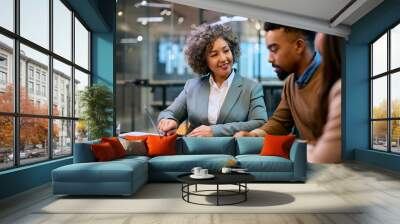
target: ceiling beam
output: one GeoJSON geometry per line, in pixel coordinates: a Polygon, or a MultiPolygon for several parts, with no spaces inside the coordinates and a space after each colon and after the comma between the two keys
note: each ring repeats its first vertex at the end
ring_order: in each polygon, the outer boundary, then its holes
{"type": "MultiPolygon", "coordinates": [[[[341,19],[342,21],[339,23],[343,24],[347,24],[352,25],[365,15],[384,1],[385,0],[368,0],[364,1],[365,0],[359,2],[364,4],[359,4],[358,7],[353,8],[355,9],[350,9],[350,8],[345,11],[343,13],[345,18],[341,19]],[[351,12],[347,12],[347,10],[348,10],[351,12]]],[[[334,22],[332,18],[330,23],[334,22]]],[[[360,0],[356,0],[358,1],[360,0]]]]}
{"type": "Polygon", "coordinates": [[[341,10],[330,20],[330,23],[332,27],[335,27],[344,21],[349,17],[363,5],[367,3],[368,0],[355,0],[351,1],[341,10]]]}
{"type": "Polygon", "coordinates": [[[274,9],[253,6],[245,3],[240,3],[223,0],[184,0],[167,0],[171,2],[209,10],[235,15],[261,20],[299,28],[335,35],[347,38],[350,33],[350,27],[345,25],[339,25],[332,27],[329,21],[315,18],[298,15],[295,14],[274,9]]]}

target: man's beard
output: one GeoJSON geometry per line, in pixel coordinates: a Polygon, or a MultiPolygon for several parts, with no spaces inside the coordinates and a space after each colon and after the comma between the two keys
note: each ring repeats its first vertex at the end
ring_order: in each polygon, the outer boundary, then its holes
{"type": "Polygon", "coordinates": [[[272,64],[272,67],[277,68],[279,69],[274,71],[276,72],[276,73],[279,79],[280,80],[282,81],[286,79],[291,73],[285,71],[280,68],[279,66],[272,64]]]}

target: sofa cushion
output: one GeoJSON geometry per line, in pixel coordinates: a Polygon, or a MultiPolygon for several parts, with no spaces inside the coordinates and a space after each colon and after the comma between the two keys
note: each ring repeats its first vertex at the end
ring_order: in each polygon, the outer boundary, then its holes
{"type": "Polygon", "coordinates": [[[100,142],[100,140],[93,140],[95,141],[91,141],[85,142],[75,143],[74,151],[73,156],[73,162],[75,163],[94,162],[96,161],[96,157],[95,159],[93,152],[91,150],[91,145],[94,144],[99,144],[100,142]]]}
{"type": "Polygon", "coordinates": [[[147,161],[151,158],[146,156],[131,155],[130,156],[126,156],[126,157],[115,160],[112,162],[124,162],[131,163],[133,161],[137,160],[145,162],[149,162],[147,161]]]}
{"type": "Polygon", "coordinates": [[[121,138],[119,139],[125,150],[127,156],[130,155],[139,155],[143,156],[147,155],[147,150],[145,141],[139,140],[127,140],[123,138],[121,138]]]}
{"type": "Polygon", "coordinates": [[[154,157],[155,156],[171,155],[175,155],[176,153],[176,143],[177,135],[173,135],[169,136],[148,136],[146,141],[148,149],[148,156],[154,157]]]}
{"type": "Polygon", "coordinates": [[[210,155],[183,155],[167,156],[163,156],[155,157],[149,160],[149,170],[154,172],[155,171],[159,171],[168,172],[172,171],[177,172],[191,172],[192,167],[202,167],[208,169],[212,172],[218,171],[226,164],[229,159],[236,159],[230,155],[218,155],[212,154],[210,155]]]}
{"type": "Polygon", "coordinates": [[[64,182],[127,182],[132,181],[133,172],[139,172],[148,171],[142,167],[147,166],[146,162],[142,160],[138,159],[132,159],[128,160],[118,160],[105,162],[85,163],[80,163],[67,165],[53,170],[53,181],[64,182]]]}
{"type": "Polygon", "coordinates": [[[91,145],[91,149],[96,159],[96,161],[100,161],[100,162],[113,160],[117,158],[119,158],[118,157],[115,152],[115,151],[110,143],[106,142],[104,142],[97,144],[93,144],[91,145]]]}
{"type": "Polygon", "coordinates": [[[133,135],[126,135],[121,138],[123,138],[127,140],[137,140],[146,141],[148,136],[150,135],[131,136],[133,135]]]}
{"type": "Polygon", "coordinates": [[[289,159],[290,150],[292,145],[295,140],[296,136],[291,134],[289,135],[279,135],[281,136],[276,135],[272,135],[266,134],[264,138],[264,142],[263,147],[260,153],[260,155],[265,156],[278,156],[283,157],[289,159]]]}
{"type": "Polygon", "coordinates": [[[104,137],[100,139],[102,140],[100,141],[104,142],[108,142],[112,147],[114,151],[117,158],[121,158],[126,156],[126,152],[123,146],[119,140],[118,137],[104,137]]]}
{"type": "Polygon", "coordinates": [[[249,172],[292,172],[293,170],[293,163],[289,160],[282,157],[272,156],[249,155],[239,155],[235,157],[238,161],[241,168],[247,168],[249,172]]]}
{"type": "Polygon", "coordinates": [[[232,137],[182,137],[177,142],[177,154],[191,155],[212,154],[219,154],[234,155],[235,151],[235,139],[232,137]]]}
{"type": "Polygon", "coordinates": [[[258,154],[260,153],[263,146],[264,138],[262,137],[241,137],[236,139],[237,142],[236,155],[254,154],[258,154]]]}

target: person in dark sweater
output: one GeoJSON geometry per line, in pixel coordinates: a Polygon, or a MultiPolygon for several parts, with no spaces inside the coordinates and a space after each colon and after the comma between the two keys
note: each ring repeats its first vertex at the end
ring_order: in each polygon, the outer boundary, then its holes
{"type": "Polygon", "coordinates": [[[323,77],[322,59],[319,53],[315,49],[314,44],[315,36],[315,32],[300,29],[266,22],[264,25],[266,44],[269,50],[269,61],[275,69],[278,76],[281,80],[286,80],[283,89],[280,103],[270,119],[262,126],[249,132],[242,131],[235,134],[236,137],[247,136],[263,136],[267,133],[273,135],[286,135],[292,132],[294,125],[299,132],[301,139],[307,140],[308,143],[314,144],[321,135],[327,115],[322,112],[326,111],[320,103],[321,96],[324,91],[322,89],[324,80],[323,77]]]}

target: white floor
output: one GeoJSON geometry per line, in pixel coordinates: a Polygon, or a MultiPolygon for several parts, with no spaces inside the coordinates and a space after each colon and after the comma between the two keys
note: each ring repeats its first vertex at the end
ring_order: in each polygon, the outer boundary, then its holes
{"type": "MultiPolygon", "coordinates": [[[[0,223],[27,223],[31,224],[68,223],[82,223],[87,224],[91,223],[124,224],[132,223],[142,224],[169,223],[173,224],[184,223],[214,224],[225,223],[233,224],[242,223],[311,223],[363,223],[396,224],[400,223],[400,174],[356,163],[346,163],[337,165],[311,165],[308,174],[308,183],[319,185],[347,201],[361,202],[365,205],[360,213],[354,213],[318,214],[314,213],[300,214],[122,214],[39,214],[34,212],[47,203],[51,203],[54,199],[49,184],[7,199],[0,202],[0,223]]],[[[316,200],[316,203],[324,203],[316,200]]]]}

